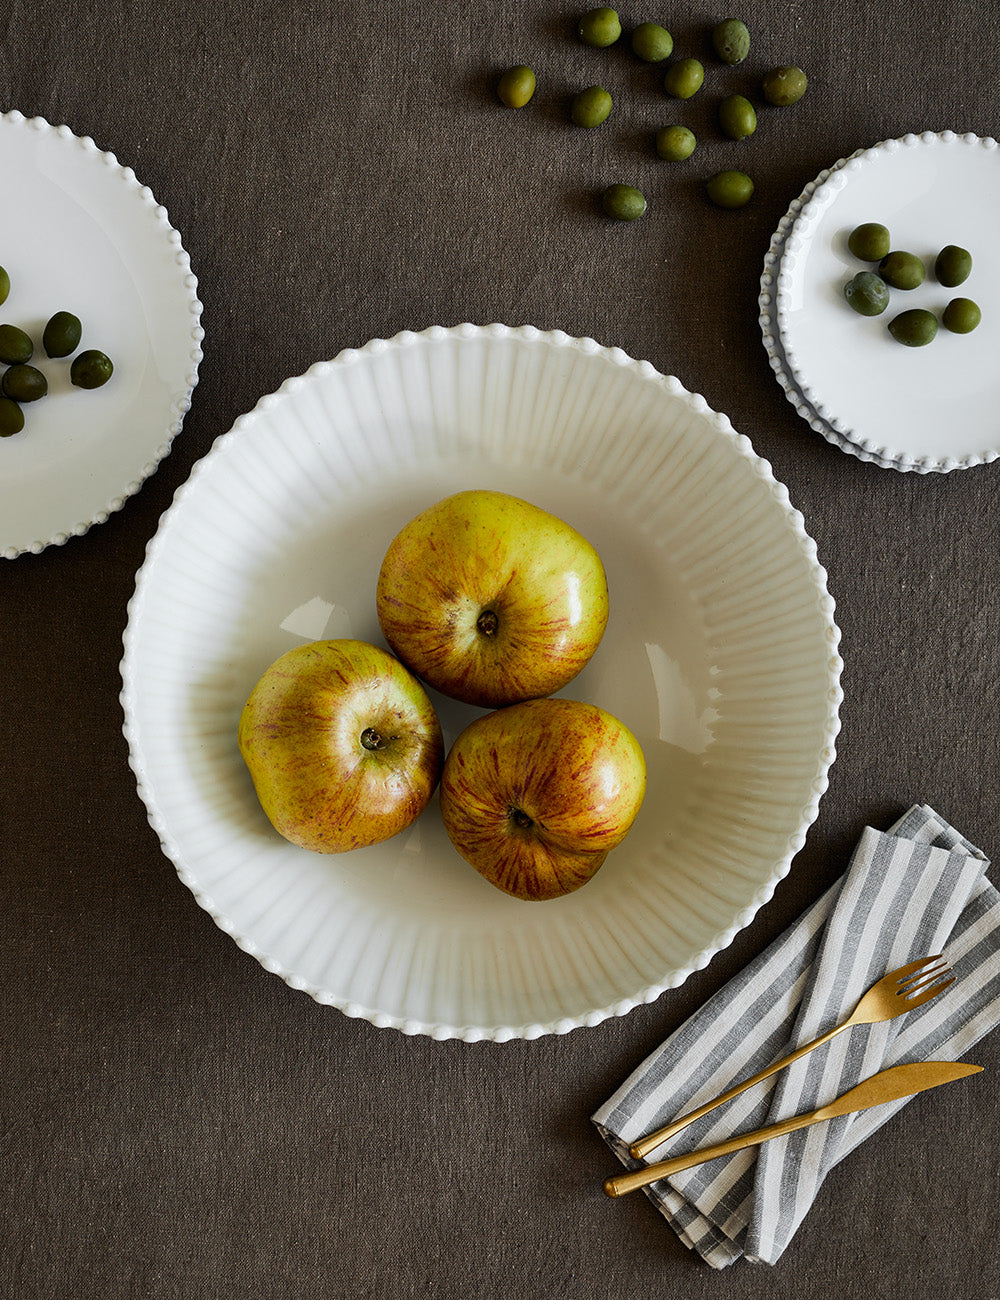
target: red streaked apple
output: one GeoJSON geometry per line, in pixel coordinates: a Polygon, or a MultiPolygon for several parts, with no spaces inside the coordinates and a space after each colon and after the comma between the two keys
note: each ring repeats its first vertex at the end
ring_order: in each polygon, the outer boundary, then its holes
{"type": "Polygon", "coordinates": [[[416,516],[393,539],[382,562],[376,593],[378,619],[388,645],[412,671],[444,695],[488,709],[551,694],[566,686],[590,660],[602,638],[608,620],[608,590],[604,567],[595,548],[571,525],[539,507],[506,493],[471,489],[445,498],[416,516]]]}
{"type": "Polygon", "coordinates": [[[338,853],[382,842],[409,826],[425,808],[437,786],[443,761],[443,738],[436,712],[422,684],[390,653],[364,641],[343,639],[311,642],[288,651],[269,666],[255,686],[242,711],[238,732],[239,749],[252,777],[260,804],[275,829],[292,843],[319,853],[338,853]]]}
{"type": "Polygon", "coordinates": [[[478,717],[458,737],[447,755],[441,780],[440,805],[446,831],[459,853],[490,882],[511,895],[524,900],[550,899],[569,893],[589,881],[611,851],[624,840],[640,808],[645,793],[646,765],[639,741],[618,718],[594,705],[560,697],[522,702],[478,717]]]}

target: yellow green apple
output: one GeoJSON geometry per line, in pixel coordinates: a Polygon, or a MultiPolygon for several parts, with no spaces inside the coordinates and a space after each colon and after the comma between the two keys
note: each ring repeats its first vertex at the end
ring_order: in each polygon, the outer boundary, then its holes
{"type": "Polygon", "coordinates": [[[406,828],[420,815],[437,787],[443,761],[443,737],[435,710],[421,683],[388,651],[363,641],[344,639],[309,642],[286,652],[266,669],[244,705],[238,728],[238,746],[251,775],[260,804],[275,829],[290,842],[319,853],[338,853],[382,842],[406,828]]]}
{"type": "Polygon", "coordinates": [[[415,516],[393,539],[382,561],[376,595],[378,619],[387,643],[412,671],[441,693],[469,704],[491,708],[549,695],[566,686],[590,660],[602,638],[608,620],[608,589],[604,566],[594,546],[568,523],[532,503],[495,490],[469,490],[447,497],[415,516]]]}
{"type": "Polygon", "coordinates": [[[522,900],[545,900],[567,894],[589,881],[611,851],[623,842],[643,802],[647,768],[639,741],[622,721],[595,705],[561,697],[527,701],[479,716],[460,733],[447,755],[441,779],[440,804],[444,825],[456,850],[494,886],[522,900]]]}

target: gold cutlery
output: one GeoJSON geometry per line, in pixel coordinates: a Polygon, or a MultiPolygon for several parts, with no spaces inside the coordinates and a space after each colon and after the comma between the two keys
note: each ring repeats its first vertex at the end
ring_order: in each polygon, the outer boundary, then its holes
{"type": "Polygon", "coordinates": [[[871,1077],[842,1095],[830,1104],[808,1113],[796,1116],[692,1152],[650,1165],[632,1172],[608,1178],[603,1185],[607,1196],[615,1198],[691,1167],[841,1115],[845,1115],[913,1095],[930,1088],[981,1071],[982,1067],[964,1063],[931,1061],[891,1067],[871,1077]]]}
{"type": "Polygon", "coordinates": [[[693,1122],[821,1046],[852,1026],[877,1023],[889,1020],[923,1005],[953,983],[955,979],[944,979],[951,972],[941,954],[912,962],[884,976],[865,993],[849,1018],[814,1040],[696,1109],[632,1143],[629,1148],[630,1154],[637,1159],[645,1158],[655,1148],[693,1122]]]}

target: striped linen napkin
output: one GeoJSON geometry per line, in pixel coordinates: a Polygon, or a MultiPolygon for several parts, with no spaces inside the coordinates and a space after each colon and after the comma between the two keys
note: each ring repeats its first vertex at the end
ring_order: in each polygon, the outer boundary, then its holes
{"type": "MultiPolygon", "coordinates": [[[[600,1133],[629,1169],[642,1165],[628,1154],[629,1143],[707,1101],[844,1020],[868,987],[884,974],[913,960],[944,952],[957,977],[955,984],[919,1009],[882,1024],[855,1027],[695,1123],[650,1154],[648,1164],[824,1105],[863,1079],[891,1065],[933,1059],[958,1059],[1000,1021],[1000,895],[985,877],[988,859],[924,804],[912,807],[888,832],[865,829],[845,875],[759,957],[731,981],[651,1054],[592,1118],[600,1133]]],[[[773,1264],[781,1256],[809,1209],[828,1171],[906,1104],[906,1099],[821,1124],[692,1168],[644,1190],[685,1243],[718,1269],[741,1258],[773,1264]]]]}

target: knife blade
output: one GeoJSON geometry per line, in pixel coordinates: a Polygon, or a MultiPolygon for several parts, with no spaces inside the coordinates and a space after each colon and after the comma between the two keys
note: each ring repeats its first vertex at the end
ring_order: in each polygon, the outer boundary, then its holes
{"type": "Polygon", "coordinates": [[[844,1115],[907,1097],[940,1085],[981,1071],[982,1067],[960,1062],[928,1061],[891,1067],[871,1077],[847,1091],[834,1101],[812,1113],[822,1119],[844,1115]]]}
{"type": "Polygon", "coordinates": [[[608,1178],[603,1185],[609,1197],[617,1197],[699,1164],[830,1119],[901,1099],[981,1071],[983,1067],[961,1062],[929,1061],[890,1067],[860,1083],[823,1107],[686,1154],[652,1164],[632,1172],[608,1178]]]}

